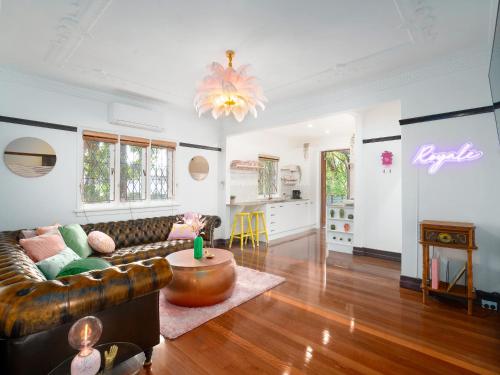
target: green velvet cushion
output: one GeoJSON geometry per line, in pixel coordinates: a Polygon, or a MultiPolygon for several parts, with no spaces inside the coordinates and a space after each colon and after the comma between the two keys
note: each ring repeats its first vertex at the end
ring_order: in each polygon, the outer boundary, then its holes
{"type": "Polygon", "coordinates": [[[51,280],[55,279],[59,272],[67,265],[73,261],[81,259],[79,255],[75,253],[72,249],[66,247],[57,254],[36,263],[37,266],[47,279],[51,280]]]}
{"type": "Polygon", "coordinates": [[[57,275],[57,278],[64,276],[74,275],[79,274],[85,272],[96,270],[101,270],[113,266],[108,262],[102,259],[93,257],[88,257],[90,258],[86,258],[75,260],[68,264],[63,268],[60,271],[57,275]]]}
{"type": "Polygon", "coordinates": [[[58,228],[64,240],[65,244],[78,254],[82,258],[87,258],[91,253],[92,255],[92,250],[87,241],[87,235],[79,224],[69,224],[71,225],[62,226],[58,228]]]}

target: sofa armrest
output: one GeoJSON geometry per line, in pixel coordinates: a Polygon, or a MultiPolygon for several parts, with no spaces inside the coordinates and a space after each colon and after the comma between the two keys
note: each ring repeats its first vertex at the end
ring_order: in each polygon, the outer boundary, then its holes
{"type": "Polygon", "coordinates": [[[162,288],[168,284],[172,277],[171,269],[166,259],[159,257],[85,273],[77,275],[64,277],[57,280],[39,281],[26,280],[0,288],[0,336],[6,338],[15,338],[52,328],[57,325],[73,321],[79,318],[134,299],[151,293],[162,288]]]}
{"type": "Polygon", "coordinates": [[[204,234],[202,236],[204,240],[208,242],[212,245],[214,237],[214,232],[215,228],[218,228],[221,224],[221,219],[219,216],[211,215],[206,215],[202,216],[206,219],[205,226],[204,231],[203,229],[204,234]]]}

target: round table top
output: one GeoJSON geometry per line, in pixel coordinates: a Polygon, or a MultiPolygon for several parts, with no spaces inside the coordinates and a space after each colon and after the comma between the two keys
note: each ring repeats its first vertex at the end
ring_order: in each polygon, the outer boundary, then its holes
{"type": "Polygon", "coordinates": [[[194,250],[190,249],[174,252],[166,257],[172,268],[202,268],[220,265],[225,264],[229,262],[233,262],[234,258],[233,254],[229,251],[223,249],[213,248],[204,248],[204,251],[208,251],[208,253],[214,254],[214,257],[210,259],[204,257],[200,259],[195,259],[193,254],[194,250]]]}

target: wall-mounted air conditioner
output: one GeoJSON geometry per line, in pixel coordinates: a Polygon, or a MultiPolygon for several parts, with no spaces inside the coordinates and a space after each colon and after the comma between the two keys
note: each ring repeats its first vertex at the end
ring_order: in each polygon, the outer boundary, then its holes
{"type": "Polygon", "coordinates": [[[155,131],[164,131],[163,124],[162,114],[156,111],[119,103],[111,103],[108,107],[108,120],[111,124],[144,129],[155,131]]]}

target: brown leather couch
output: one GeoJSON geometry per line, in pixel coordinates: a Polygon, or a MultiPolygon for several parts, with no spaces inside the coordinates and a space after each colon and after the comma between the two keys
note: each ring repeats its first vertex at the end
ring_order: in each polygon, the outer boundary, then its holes
{"type": "MultiPolygon", "coordinates": [[[[192,240],[166,241],[174,222],[179,218],[175,216],[81,225],[85,231],[99,230],[108,234],[115,240],[117,250],[109,256],[102,256],[114,267],[48,281],[18,244],[20,231],[0,232],[0,374],[46,374],[64,360],[76,353],[67,343],[67,334],[72,324],[81,317],[92,314],[103,321],[103,333],[98,343],[117,342],[133,342],[145,352],[147,362],[151,360],[152,348],[159,343],[159,313],[158,308],[159,290],[168,284],[172,276],[169,264],[164,257],[170,253],[183,249],[192,248],[192,240]]],[[[204,237],[208,244],[212,242],[214,229],[221,225],[220,217],[208,215],[204,237]]]]}

